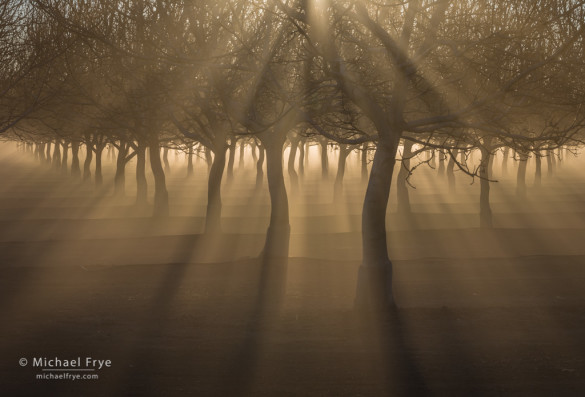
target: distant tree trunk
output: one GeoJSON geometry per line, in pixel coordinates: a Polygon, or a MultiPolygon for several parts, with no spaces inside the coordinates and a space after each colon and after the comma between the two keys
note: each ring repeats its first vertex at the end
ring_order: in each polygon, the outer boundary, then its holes
{"type": "Polygon", "coordinates": [[[291,186],[291,191],[294,193],[298,191],[299,186],[298,175],[295,169],[295,163],[298,146],[300,140],[297,135],[292,135],[289,137],[290,143],[290,149],[287,168],[290,180],[291,186]]]}
{"type": "Polygon", "coordinates": [[[265,157],[265,151],[264,147],[260,142],[258,145],[259,154],[258,159],[256,165],[257,172],[256,179],[256,186],[255,184],[256,191],[259,191],[263,184],[264,175],[263,174],[263,168],[265,157]]]}
{"type": "Polygon", "coordinates": [[[243,171],[244,167],[245,147],[245,145],[244,141],[241,141],[239,148],[239,160],[238,169],[243,171]]]}
{"type": "Polygon", "coordinates": [[[212,165],[212,160],[211,151],[212,150],[207,147],[205,147],[205,158],[207,165],[208,169],[208,173],[209,173],[212,165]]]}
{"type": "Polygon", "coordinates": [[[535,156],[535,174],[534,185],[538,187],[539,186],[541,186],[542,178],[542,166],[541,155],[540,151],[536,151],[535,156]]]}
{"type": "Polygon", "coordinates": [[[146,169],[146,145],[138,140],[136,148],[137,153],[136,155],[137,159],[136,168],[136,184],[137,188],[136,199],[136,205],[143,206],[147,204],[147,194],[148,186],[147,188],[146,169]]]}
{"type": "Polygon", "coordinates": [[[438,174],[441,175],[441,176],[445,174],[445,154],[443,150],[439,150],[439,159],[438,174]]]}
{"type": "Polygon", "coordinates": [[[344,173],[345,175],[346,161],[348,156],[352,149],[346,144],[339,144],[339,156],[338,163],[337,172],[334,184],[334,202],[339,202],[342,197],[343,185],[344,173]]]}
{"type": "Polygon", "coordinates": [[[327,180],[329,175],[328,168],[328,154],[327,150],[328,142],[326,138],[320,137],[319,142],[321,149],[321,158],[322,174],[322,178],[323,180],[327,180]]]}
{"type": "Polygon", "coordinates": [[[99,187],[102,186],[103,182],[102,167],[102,154],[105,147],[103,144],[98,143],[97,145],[96,143],[96,151],[95,156],[96,154],[95,175],[95,185],[99,187]]]}
{"type": "Polygon", "coordinates": [[[169,173],[170,173],[170,164],[168,158],[169,149],[168,147],[164,147],[163,152],[163,158],[164,168],[164,172],[169,173]]]}
{"type": "Polygon", "coordinates": [[[81,175],[80,163],[79,158],[79,146],[80,146],[79,142],[74,140],[71,143],[72,160],[71,167],[71,176],[75,178],[79,178],[81,175]]]}
{"type": "Polygon", "coordinates": [[[160,156],[160,150],[158,137],[154,137],[149,140],[150,161],[151,169],[153,173],[155,185],[154,186],[154,200],[153,217],[158,218],[165,218],[169,216],[169,207],[168,192],[166,188],[166,184],[165,175],[160,156]]]}
{"type": "Polygon", "coordinates": [[[551,178],[554,172],[554,155],[551,150],[548,150],[547,153],[547,177],[551,178]]]}
{"type": "Polygon", "coordinates": [[[208,199],[206,211],[205,228],[205,233],[212,234],[221,232],[221,214],[222,210],[221,191],[221,185],[226,162],[226,153],[227,147],[223,144],[219,144],[214,152],[215,156],[214,156],[208,179],[208,199]]]}
{"type": "Polygon", "coordinates": [[[519,152],[519,164],[517,174],[517,195],[521,198],[526,198],[526,183],[525,178],[528,158],[528,154],[524,152],[519,152]]]}
{"type": "Polygon", "coordinates": [[[407,183],[407,180],[410,174],[410,159],[412,155],[412,150],[413,142],[404,139],[402,159],[397,179],[397,211],[400,213],[407,214],[411,213],[411,208],[407,183]]]}
{"type": "Polygon", "coordinates": [[[193,144],[190,144],[188,152],[188,158],[187,175],[188,177],[192,176],[194,171],[193,164],[193,144]]]}
{"type": "Polygon", "coordinates": [[[450,193],[454,193],[455,191],[455,173],[454,175],[455,159],[456,159],[458,154],[458,150],[455,150],[449,158],[449,160],[446,171],[447,174],[449,191],[450,193]]]}
{"type": "Polygon", "coordinates": [[[508,174],[508,170],[507,168],[508,164],[508,160],[510,152],[510,148],[509,147],[505,147],[503,154],[502,167],[502,173],[503,175],[507,175],[508,174]]]}
{"type": "Polygon", "coordinates": [[[385,305],[394,306],[392,282],[392,264],[388,255],[387,239],[385,223],[387,207],[399,136],[395,141],[379,141],[375,152],[363,206],[362,217],[362,232],[363,260],[359,270],[355,303],[355,307],[375,308],[381,302],[385,305]]]}
{"type": "Polygon", "coordinates": [[[369,144],[366,142],[362,144],[361,161],[361,174],[362,182],[363,182],[367,181],[368,177],[368,150],[369,144]]]}
{"type": "Polygon", "coordinates": [[[34,146],[35,147],[34,152],[34,156],[35,160],[40,160],[40,156],[41,146],[39,143],[35,143],[34,146]]]}
{"type": "MultiPolygon", "coordinates": [[[[488,147],[484,146],[479,147],[481,155],[479,171],[480,179],[480,228],[493,228],[493,221],[492,212],[490,204],[490,184],[489,180],[490,176],[489,170],[491,157],[493,157],[488,147]]],[[[486,139],[485,145],[489,145],[491,140],[486,139]]]]}
{"type": "Polygon", "coordinates": [[[305,142],[305,150],[304,167],[305,169],[308,168],[309,164],[309,157],[310,147],[310,143],[307,139],[305,142]]]}
{"type": "Polygon", "coordinates": [[[227,181],[229,182],[233,181],[234,173],[233,168],[234,170],[235,155],[236,141],[235,137],[231,137],[233,138],[230,138],[229,149],[229,155],[227,173],[227,181]]]}
{"type": "Polygon", "coordinates": [[[50,141],[46,143],[46,151],[45,158],[47,163],[50,164],[51,164],[51,143],[50,141]]]}
{"type": "MultiPolygon", "coordinates": [[[[86,143],[86,157],[84,162],[83,179],[85,181],[90,179],[91,177],[91,172],[90,168],[93,156],[93,150],[92,148],[93,144],[91,143],[86,143]]],[[[90,142],[87,139],[86,137],[86,142],[90,142]]]]}
{"type": "Polygon", "coordinates": [[[61,173],[65,175],[68,173],[68,148],[69,144],[65,139],[62,144],[62,149],[63,149],[61,166],[61,173]]]}
{"type": "Polygon", "coordinates": [[[305,154],[305,143],[306,139],[305,138],[301,138],[298,145],[299,155],[299,167],[298,174],[301,178],[304,174],[304,170],[305,154]]]}
{"type": "Polygon", "coordinates": [[[127,162],[126,159],[129,149],[129,145],[122,141],[120,143],[116,160],[116,171],[114,179],[114,196],[119,197],[123,197],[125,194],[125,167],[127,162]]]}
{"type": "Polygon", "coordinates": [[[250,145],[251,146],[251,150],[252,158],[255,165],[256,162],[258,157],[256,152],[257,146],[256,140],[257,139],[253,138],[250,145]]]}
{"type": "Polygon", "coordinates": [[[61,166],[61,144],[59,140],[56,140],[54,145],[52,163],[53,168],[57,171],[60,170],[61,166]]]}
{"type": "Polygon", "coordinates": [[[492,153],[490,153],[489,157],[488,172],[490,177],[494,175],[493,168],[494,170],[494,164],[496,155],[492,153]]]}

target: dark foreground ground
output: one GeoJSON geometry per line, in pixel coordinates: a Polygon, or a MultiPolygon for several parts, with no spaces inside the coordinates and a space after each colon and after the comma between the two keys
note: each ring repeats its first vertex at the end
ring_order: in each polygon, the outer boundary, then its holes
{"type": "Polygon", "coordinates": [[[319,183],[308,179],[303,198],[293,199],[291,249],[284,301],[278,309],[261,297],[261,265],[253,258],[260,251],[267,218],[266,195],[252,200],[243,182],[225,190],[225,235],[209,241],[200,234],[205,191],[200,189],[204,177],[188,183],[176,170],[169,180],[173,217],[164,224],[154,224],[131,205],[133,197],[114,203],[105,200],[89,185],[72,184],[65,178],[28,163],[16,165],[13,157],[2,158],[0,172],[4,184],[0,204],[0,395],[13,396],[399,396],[406,395],[473,396],[480,395],[585,396],[585,215],[585,185],[578,179],[549,181],[546,189],[531,192],[531,201],[515,203],[506,184],[494,189],[495,231],[477,229],[476,192],[460,184],[457,197],[444,197],[430,184],[420,182],[414,199],[415,217],[404,219],[391,214],[389,242],[394,265],[398,312],[384,314],[360,313],[351,309],[359,261],[359,203],[363,187],[348,178],[344,207],[333,206],[319,191],[319,183]],[[33,366],[34,358],[111,360],[111,367],[93,371],[100,379],[70,380],[40,380],[35,375],[49,372],[33,366]]]}

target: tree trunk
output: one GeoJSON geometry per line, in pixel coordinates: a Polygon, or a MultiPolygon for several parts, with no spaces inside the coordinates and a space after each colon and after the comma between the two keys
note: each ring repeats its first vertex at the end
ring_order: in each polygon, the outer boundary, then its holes
{"type": "Polygon", "coordinates": [[[137,152],[136,175],[136,184],[137,188],[136,199],[136,205],[143,206],[147,204],[147,191],[146,168],[146,146],[139,141],[136,148],[137,152]]]}
{"type": "Polygon", "coordinates": [[[114,196],[119,197],[125,196],[125,173],[126,159],[129,149],[129,145],[122,141],[121,140],[116,161],[116,171],[114,179],[114,196]]]}
{"type": "Polygon", "coordinates": [[[63,141],[62,146],[62,151],[63,149],[62,156],[61,169],[61,173],[65,175],[68,173],[68,147],[69,145],[67,141],[63,141]]]}
{"type": "Polygon", "coordinates": [[[490,184],[489,180],[490,174],[490,162],[492,155],[489,149],[481,145],[480,149],[481,155],[479,173],[480,171],[480,228],[493,228],[493,221],[490,203],[490,184]]]}
{"type": "Polygon", "coordinates": [[[339,202],[342,197],[343,186],[343,182],[346,166],[347,158],[350,152],[351,152],[351,148],[346,144],[339,144],[339,154],[337,171],[335,180],[334,185],[334,202],[339,202]]]}
{"type": "Polygon", "coordinates": [[[56,140],[54,146],[53,154],[52,163],[53,168],[57,171],[60,170],[61,166],[61,144],[59,140],[56,140]]]}
{"type": "Polygon", "coordinates": [[[362,144],[361,161],[361,174],[362,182],[365,182],[368,178],[368,149],[369,145],[367,142],[362,144]]]}
{"type": "Polygon", "coordinates": [[[160,150],[158,138],[156,137],[150,139],[149,143],[150,159],[150,163],[154,178],[154,199],[153,218],[165,218],[169,216],[169,206],[168,193],[166,186],[165,175],[160,156],[160,150]]]}
{"type": "Polygon", "coordinates": [[[517,195],[521,198],[526,198],[526,183],[525,178],[528,158],[528,154],[523,152],[519,152],[519,164],[517,174],[517,195]]]}
{"type": "Polygon", "coordinates": [[[230,139],[229,150],[229,156],[227,170],[227,182],[231,183],[233,181],[234,173],[235,151],[236,145],[236,141],[235,137],[230,139]]]}
{"type": "Polygon", "coordinates": [[[321,158],[322,174],[322,178],[323,180],[327,180],[329,175],[328,168],[328,157],[327,146],[328,142],[326,138],[321,138],[320,137],[319,142],[321,149],[321,158]]]}
{"type": "Polygon", "coordinates": [[[71,144],[72,159],[71,168],[71,176],[75,178],[79,178],[81,175],[80,163],[79,158],[79,148],[80,144],[76,141],[72,141],[71,144]]]}
{"type": "Polygon", "coordinates": [[[212,234],[221,232],[221,214],[222,210],[221,191],[221,185],[226,162],[226,148],[225,144],[219,144],[215,152],[208,179],[208,199],[206,211],[205,229],[205,233],[212,234]]]}
{"type": "Polygon", "coordinates": [[[552,177],[554,170],[553,155],[551,150],[548,150],[547,153],[547,177],[552,177]]]}
{"type": "Polygon", "coordinates": [[[301,139],[298,144],[299,158],[299,167],[298,174],[301,178],[304,174],[304,170],[305,152],[305,143],[306,139],[302,138],[301,139]]]}
{"type": "Polygon", "coordinates": [[[244,167],[245,147],[244,141],[241,141],[239,149],[239,160],[238,169],[243,171],[244,167]]]}
{"type": "Polygon", "coordinates": [[[507,146],[504,150],[503,154],[502,167],[502,173],[503,175],[507,175],[508,174],[508,170],[507,168],[508,164],[508,160],[510,152],[510,148],[508,147],[507,146]]]}
{"type": "Polygon", "coordinates": [[[535,154],[535,174],[534,185],[538,187],[539,186],[541,186],[542,176],[542,163],[540,154],[542,154],[538,150],[535,154]]]}
{"type": "Polygon", "coordinates": [[[377,309],[381,307],[394,306],[394,301],[392,283],[392,264],[388,255],[385,220],[398,142],[383,142],[381,139],[375,152],[363,206],[362,217],[362,232],[363,260],[359,271],[355,303],[356,307],[377,309]]]}
{"type": "Polygon", "coordinates": [[[294,193],[298,191],[299,186],[298,175],[295,169],[295,164],[297,149],[298,149],[299,139],[296,137],[290,137],[290,149],[287,168],[290,180],[291,186],[291,191],[294,193]]]}
{"type": "Polygon", "coordinates": [[[85,181],[90,179],[91,177],[91,172],[90,168],[93,156],[93,151],[92,146],[94,146],[90,143],[86,143],[86,157],[84,162],[83,179],[85,181]]]}
{"type": "Polygon", "coordinates": [[[449,191],[450,193],[454,193],[455,191],[455,173],[454,175],[455,160],[458,154],[458,150],[455,150],[449,158],[449,160],[446,171],[447,174],[449,191]]]}
{"type": "Polygon", "coordinates": [[[266,149],[267,171],[268,188],[270,193],[271,209],[270,223],[267,232],[266,240],[263,252],[264,259],[284,261],[288,258],[290,231],[289,216],[288,199],[284,181],[282,161],[282,142],[274,137],[270,137],[264,145],[266,149]]]}
{"type": "Polygon", "coordinates": [[[400,169],[398,173],[397,184],[397,209],[398,213],[407,214],[411,214],[411,207],[409,197],[409,193],[407,184],[407,180],[410,174],[410,161],[412,154],[412,150],[413,142],[404,139],[402,159],[400,169]]]}
{"type": "Polygon", "coordinates": [[[97,187],[101,187],[103,183],[102,166],[102,154],[105,147],[103,144],[97,144],[96,147],[96,154],[95,175],[95,184],[97,187]]]}
{"type": "Polygon", "coordinates": [[[164,168],[164,172],[169,173],[170,173],[170,164],[168,158],[169,147],[164,147],[163,152],[163,158],[164,168]]]}
{"type": "Polygon", "coordinates": [[[256,182],[255,187],[256,191],[259,191],[263,184],[263,179],[264,177],[263,172],[263,168],[265,157],[265,151],[264,146],[260,143],[258,146],[259,153],[258,160],[256,164],[257,175],[256,176],[256,182]]]}
{"type": "Polygon", "coordinates": [[[194,171],[193,166],[193,147],[192,143],[189,147],[188,154],[188,158],[187,175],[188,177],[192,176],[194,171]]]}
{"type": "Polygon", "coordinates": [[[48,164],[51,164],[51,143],[49,140],[46,145],[46,150],[45,159],[48,164]]]}
{"type": "Polygon", "coordinates": [[[45,152],[45,148],[46,144],[45,143],[41,143],[43,144],[40,144],[39,157],[41,163],[44,164],[46,161],[45,152]]]}
{"type": "Polygon", "coordinates": [[[445,174],[445,153],[442,151],[444,150],[439,150],[439,160],[438,173],[441,177],[442,176],[445,174]]]}
{"type": "Polygon", "coordinates": [[[205,150],[205,159],[207,164],[208,172],[209,174],[212,164],[211,148],[205,147],[204,152],[205,150]]]}

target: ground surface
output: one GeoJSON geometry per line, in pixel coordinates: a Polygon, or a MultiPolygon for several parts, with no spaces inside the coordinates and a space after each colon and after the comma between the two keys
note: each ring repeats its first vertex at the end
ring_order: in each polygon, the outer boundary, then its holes
{"type": "MultiPolygon", "coordinates": [[[[448,195],[434,170],[422,171],[412,198],[415,213],[411,218],[389,213],[389,245],[395,268],[397,312],[382,315],[354,312],[352,304],[360,255],[359,210],[363,186],[359,182],[359,170],[348,174],[342,203],[331,203],[329,183],[318,180],[319,170],[309,168],[301,192],[291,199],[291,247],[285,297],[279,309],[259,298],[261,269],[256,257],[261,249],[270,211],[265,192],[255,196],[250,188],[254,175],[236,171],[234,185],[224,187],[224,235],[210,239],[201,235],[205,201],[205,166],[199,162],[194,177],[186,180],[183,160],[174,164],[169,179],[172,218],[164,222],[152,222],[144,210],[134,208],[130,182],[127,199],[111,202],[108,187],[96,191],[91,184],[82,185],[32,162],[5,153],[0,159],[2,184],[0,199],[0,387],[3,395],[104,395],[290,396],[473,395],[585,395],[585,183],[568,159],[560,176],[546,181],[542,189],[529,189],[529,200],[517,201],[511,176],[492,189],[496,229],[487,232],[477,228],[477,184],[471,185],[459,175],[456,195],[448,195]],[[89,357],[112,360],[112,367],[97,371],[98,380],[36,380],[41,370],[31,366],[33,357],[72,359],[89,357]],[[18,365],[21,357],[30,360],[26,367],[18,365]]],[[[111,179],[111,170],[106,170],[105,181],[111,179]]]]}

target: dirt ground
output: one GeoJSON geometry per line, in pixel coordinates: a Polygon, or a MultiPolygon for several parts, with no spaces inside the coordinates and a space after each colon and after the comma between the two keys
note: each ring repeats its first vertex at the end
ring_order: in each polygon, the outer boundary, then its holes
{"type": "MultiPolygon", "coordinates": [[[[255,258],[261,249],[270,211],[267,194],[254,195],[252,166],[237,174],[233,185],[224,187],[224,235],[210,239],[201,234],[205,207],[205,165],[198,161],[194,178],[186,180],[183,159],[173,163],[169,179],[171,219],[154,223],[144,210],[134,208],[131,180],[124,200],[111,201],[111,185],[98,190],[6,151],[0,157],[0,375],[0,394],[8,396],[178,396],[385,396],[420,395],[443,396],[551,396],[585,396],[585,182],[578,172],[581,162],[567,159],[556,178],[544,181],[543,189],[530,188],[528,201],[515,199],[512,173],[493,188],[494,230],[479,230],[477,215],[478,184],[471,185],[459,174],[456,194],[450,196],[434,170],[422,170],[411,193],[415,213],[410,218],[396,215],[392,199],[388,223],[390,255],[394,263],[397,312],[365,313],[352,309],[361,248],[359,225],[360,202],[363,191],[358,166],[348,170],[343,203],[333,204],[330,197],[332,181],[320,182],[317,164],[308,170],[301,194],[291,199],[291,256],[287,265],[286,291],[281,307],[274,307],[260,295],[261,264],[255,258]],[[34,357],[69,359],[84,358],[111,360],[111,367],[94,371],[100,379],[68,380],[35,379],[43,370],[32,365],[34,357]]],[[[105,181],[111,180],[112,169],[105,169],[105,181]]]]}

